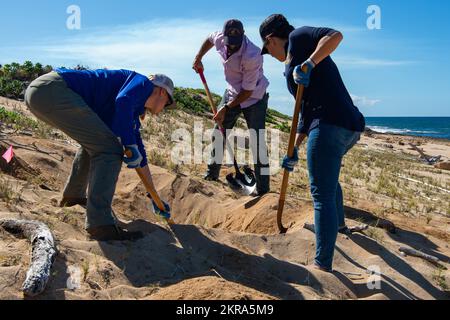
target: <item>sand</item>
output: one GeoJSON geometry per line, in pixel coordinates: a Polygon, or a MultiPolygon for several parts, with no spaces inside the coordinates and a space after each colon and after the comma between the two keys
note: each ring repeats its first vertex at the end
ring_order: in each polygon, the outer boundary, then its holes
{"type": "MultiPolygon", "coordinates": [[[[396,299],[450,299],[445,287],[450,275],[448,270],[443,270],[419,258],[402,256],[398,249],[404,245],[439,257],[443,267],[450,267],[449,216],[435,215],[431,224],[388,213],[383,217],[396,224],[397,232],[393,234],[384,229],[372,227],[364,234],[338,235],[334,274],[320,272],[311,267],[315,251],[315,234],[303,228],[304,222],[313,223],[312,202],[307,198],[289,196],[283,221],[291,228],[285,236],[277,233],[276,220],[279,176],[273,178],[273,192],[259,199],[248,197],[238,197],[223,183],[204,182],[199,174],[177,173],[161,167],[151,166],[156,186],[162,197],[171,204],[176,225],[170,226],[153,216],[138,177],[132,170],[122,169],[114,202],[114,210],[123,225],[132,230],[142,230],[146,238],[136,242],[97,242],[88,240],[84,227],[85,209],[79,206],[62,209],[57,206],[61,190],[68,175],[76,149],[72,141],[44,139],[8,133],[6,143],[17,145],[16,156],[39,173],[36,177],[14,177],[14,172],[3,172],[1,176],[2,190],[9,188],[13,196],[0,198],[0,218],[17,218],[43,221],[53,230],[59,251],[47,289],[38,299],[137,299],[148,300],[171,299],[233,299],[237,300],[306,299],[358,299],[373,300],[396,299]],[[374,277],[368,270],[374,268],[380,272],[378,288],[368,288],[374,277]]],[[[21,288],[30,259],[30,245],[0,229],[0,299],[23,299],[21,288]]],[[[378,221],[373,202],[361,199],[354,205],[347,203],[347,221],[349,225],[378,221]]],[[[433,155],[437,152],[448,159],[450,146],[443,142],[429,140],[421,146],[433,155]]],[[[359,147],[382,150],[383,138],[364,137],[359,147]]],[[[396,146],[394,152],[410,152],[396,146]]]]}

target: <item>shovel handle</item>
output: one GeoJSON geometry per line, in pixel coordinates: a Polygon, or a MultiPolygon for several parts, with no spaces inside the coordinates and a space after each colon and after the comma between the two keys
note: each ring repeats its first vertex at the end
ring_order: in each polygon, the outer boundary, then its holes
{"type": "Polygon", "coordinates": [[[208,85],[206,79],[204,75],[204,71],[200,69],[199,74],[201,79],[204,86],[207,97],[214,115],[218,114],[217,113],[217,109],[215,105],[208,85]]]}
{"type": "MultiPolygon", "coordinates": [[[[297,134],[297,130],[299,119],[299,117],[302,112],[302,103],[304,91],[305,87],[302,85],[298,85],[297,90],[296,100],[294,113],[290,135],[288,149],[288,156],[291,157],[294,155],[295,143],[295,139],[297,134]]],[[[277,222],[278,228],[281,234],[285,234],[288,229],[283,226],[282,219],[286,197],[286,193],[288,186],[290,172],[285,169],[284,171],[282,184],[281,189],[279,202],[277,216],[277,222]]],[[[306,73],[308,70],[308,66],[306,65],[302,67],[302,71],[306,73]]]]}
{"type": "MultiPolygon", "coordinates": [[[[199,74],[205,89],[206,95],[207,93],[208,100],[210,104],[212,112],[213,112],[214,116],[217,114],[217,109],[215,105],[209,88],[204,74],[204,70],[199,70],[199,74]]],[[[222,133],[225,140],[226,147],[230,153],[234,155],[233,149],[232,149],[226,136],[226,132],[224,127],[220,127],[219,128],[222,133]]],[[[234,157],[234,164],[236,172],[240,174],[239,166],[238,166],[235,155],[234,157]]]]}
{"type": "MultiPolygon", "coordinates": [[[[151,195],[152,199],[156,204],[159,209],[164,212],[166,210],[164,204],[158,194],[150,184],[147,180],[143,168],[137,168],[136,170],[144,185],[148,193],[151,195]]],[[[132,152],[129,150],[125,150],[125,156],[129,158],[132,157],[132,152]]]]}

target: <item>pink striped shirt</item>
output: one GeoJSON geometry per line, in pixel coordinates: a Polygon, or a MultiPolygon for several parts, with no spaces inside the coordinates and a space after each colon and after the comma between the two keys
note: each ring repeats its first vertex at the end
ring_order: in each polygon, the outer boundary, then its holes
{"type": "Polygon", "coordinates": [[[242,90],[253,91],[252,96],[240,105],[242,109],[249,107],[253,105],[263,98],[269,85],[268,79],[264,76],[263,65],[263,57],[261,54],[261,49],[255,45],[245,36],[240,50],[227,59],[227,48],[224,42],[224,36],[222,32],[214,32],[209,37],[209,41],[214,44],[224,66],[225,78],[228,84],[227,93],[227,101],[233,101],[242,90]]]}

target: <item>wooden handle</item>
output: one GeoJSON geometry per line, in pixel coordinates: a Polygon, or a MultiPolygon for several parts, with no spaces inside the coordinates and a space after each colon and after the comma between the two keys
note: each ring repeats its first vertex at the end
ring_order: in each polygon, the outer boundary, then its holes
{"type": "MultiPolygon", "coordinates": [[[[290,134],[288,149],[288,156],[293,158],[295,146],[295,139],[296,139],[299,117],[302,111],[302,103],[304,91],[304,85],[298,85],[296,99],[294,114],[290,134]]],[[[277,215],[277,223],[279,230],[282,234],[286,233],[288,229],[283,226],[282,219],[286,197],[286,193],[288,186],[290,172],[285,169],[284,172],[283,179],[281,187],[280,196],[277,215]]],[[[301,70],[306,73],[308,71],[308,67],[305,65],[301,70]]]]}
{"type": "MultiPolygon", "coordinates": [[[[137,168],[136,170],[147,191],[150,195],[157,206],[161,211],[165,212],[165,206],[158,194],[154,189],[148,182],[144,171],[143,168],[137,168]]],[[[131,158],[133,155],[131,151],[127,149],[126,151],[125,149],[125,156],[129,158],[131,158]]]]}
{"type": "Polygon", "coordinates": [[[205,77],[204,74],[204,73],[202,69],[199,73],[200,76],[206,92],[213,114],[216,115],[217,113],[217,109],[215,105],[209,88],[205,77]]]}

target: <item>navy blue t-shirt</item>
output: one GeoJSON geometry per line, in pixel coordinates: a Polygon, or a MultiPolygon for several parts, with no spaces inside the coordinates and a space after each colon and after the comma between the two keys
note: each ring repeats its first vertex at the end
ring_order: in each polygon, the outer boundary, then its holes
{"type": "Polygon", "coordinates": [[[144,159],[141,163],[141,167],[147,166],[147,157],[140,133],[141,124],[139,116],[145,113],[145,103],[152,93],[154,88],[153,83],[146,77],[133,71],[125,70],[83,70],[81,71],[62,68],[54,70],[65,80],[69,88],[81,96],[86,103],[105,123],[120,140],[124,146],[136,144],[138,147],[144,159]]]}
{"type": "MultiPolygon", "coordinates": [[[[344,84],[338,69],[331,57],[329,56],[316,66],[311,73],[311,79],[309,87],[305,88],[303,108],[300,123],[298,129],[299,133],[309,134],[311,130],[318,126],[320,122],[345,128],[352,131],[363,132],[365,128],[365,118],[354,104],[351,97],[344,84]]],[[[293,75],[294,68],[307,60],[316,49],[319,42],[323,37],[331,35],[338,31],[328,28],[301,27],[295,30],[290,34],[287,46],[287,58],[285,74],[287,81],[289,91],[295,98],[298,85],[294,82],[293,75]]]]}

